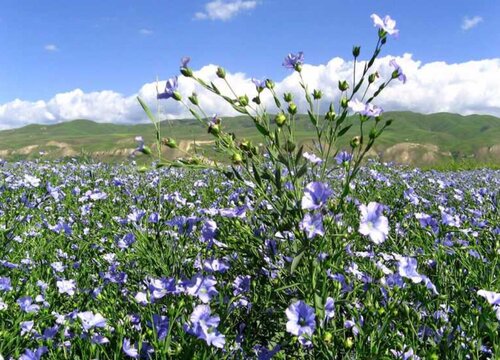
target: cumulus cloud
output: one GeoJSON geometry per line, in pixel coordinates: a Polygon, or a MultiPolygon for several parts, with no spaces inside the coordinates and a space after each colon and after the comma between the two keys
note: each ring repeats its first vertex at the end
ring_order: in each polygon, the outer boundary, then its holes
{"type": "Polygon", "coordinates": [[[471,18],[469,17],[465,17],[462,22],[461,28],[465,31],[469,30],[475,27],[480,23],[483,22],[483,18],[479,16],[475,16],[471,18]]]}
{"type": "MultiPolygon", "coordinates": [[[[473,114],[488,114],[500,117],[500,84],[496,79],[500,79],[500,58],[450,64],[442,62],[423,63],[413,58],[410,53],[399,57],[386,56],[377,60],[372,68],[381,75],[374,85],[380,84],[383,79],[388,79],[394,69],[388,63],[395,58],[407,77],[406,85],[395,79],[374,102],[386,111],[397,110],[408,110],[421,113],[452,112],[464,115],[473,114]]],[[[102,122],[124,123],[128,124],[148,121],[136,99],[138,95],[155,109],[157,88],[161,93],[165,86],[165,81],[146,83],[134,94],[127,96],[111,90],[86,93],[80,89],[58,94],[48,101],[38,101],[32,102],[19,99],[0,105],[0,129],[14,128],[31,123],[51,124],[81,118],[102,122]]],[[[321,89],[324,94],[321,110],[325,112],[330,101],[339,102],[338,80],[345,80],[351,82],[353,63],[337,57],[324,64],[303,66],[303,74],[310,90],[321,89]]],[[[197,92],[201,105],[208,115],[216,113],[223,116],[232,116],[237,114],[227,103],[203,89],[189,79],[181,76],[179,80],[179,91],[185,97],[190,96],[193,91],[197,92]]],[[[297,74],[293,71],[281,81],[276,81],[276,91],[280,94],[287,92],[293,93],[300,112],[306,113],[307,108],[297,74]]],[[[232,73],[228,71],[227,78],[238,95],[247,94],[251,99],[257,94],[249,75],[242,73],[232,73]]],[[[160,101],[161,119],[179,119],[191,117],[190,113],[178,102],[171,99],[160,101]]],[[[224,83],[215,74],[217,67],[213,65],[207,65],[194,72],[208,82],[213,81],[223,93],[231,96],[224,83]]],[[[273,100],[266,90],[261,97],[263,105],[272,113],[276,110],[273,100]]],[[[369,89],[368,96],[374,91],[374,87],[369,89]]],[[[358,64],[359,70],[365,64],[358,64]]]]}
{"type": "Polygon", "coordinates": [[[231,1],[215,0],[205,4],[205,12],[197,12],[194,17],[201,20],[205,19],[226,21],[232,18],[241,12],[251,10],[257,6],[257,1],[245,1],[241,0],[231,1]]]}
{"type": "Polygon", "coordinates": [[[44,49],[49,52],[55,52],[59,50],[57,46],[54,44],[48,44],[44,46],[44,49]]]}

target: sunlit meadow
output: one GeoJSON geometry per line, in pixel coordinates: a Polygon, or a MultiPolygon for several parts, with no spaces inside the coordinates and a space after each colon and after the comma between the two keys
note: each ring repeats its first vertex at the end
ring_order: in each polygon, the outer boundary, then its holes
{"type": "Polygon", "coordinates": [[[399,31],[393,18],[372,15],[377,43],[369,61],[357,61],[362,49],[353,47],[354,78],[339,82],[340,103],[330,103],[328,113],[319,115],[320,101],[331,101],[318,89],[309,89],[301,75],[304,53],[289,54],[282,64],[297,75],[297,86],[302,87],[308,108],[299,110],[291,94],[276,94],[272,79],[254,80],[255,95],[235,94],[221,67],[216,71],[225,88],[198,78],[189,67],[189,58],[181,59],[180,74],[222,99],[253,123],[262,136],[262,147],[224,131],[224,119],[204,113],[196,94],[180,94],[177,77],[172,77],[158,94],[158,101],[179,101],[215,139],[215,147],[228,161],[219,162],[199,156],[163,160],[161,148],[177,149],[177,145],[142,98],[138,100],[155,127],[156,145],[150,148],[138,135],[134,157],[150,157],[150,166],[137,166],[134,160],[120,166],[86,161],[0,162],[0,354],[7,359],[112,359],[135,358],[166,359],[493,359],[500,354],[500,224],[498,216],[500,172],[488,169],[456,172],[425,171],[369,161],[364,157],[391,121],[383,119],[383,110],[375,104],[378,95],[394,81],[406,82],[404,71],[394,60],[388,80],[370,69],[383,48],[399,31]],[[318,137],[312,147],[297,146],[294,126],[297,113],[307,113],[318,137]],[[337,142],[353,127],[359,130],[347,149],[340,149],[337,142]],[[261,96],[271,96],[277,108],[268,111],[261,106],[261,96]]]}

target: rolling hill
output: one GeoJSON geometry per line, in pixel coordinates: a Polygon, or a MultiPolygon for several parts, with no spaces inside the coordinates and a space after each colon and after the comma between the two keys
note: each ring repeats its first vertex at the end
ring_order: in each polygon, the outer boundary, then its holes
{"type": "MultiPolygon", "coordinates": [[[[393,123],[380,138],[371,155],[377,157],[383,161],[393,161],[414,165],[435,165],[452,161],[460,161],[467,159],[477,162],[500,164],[500,118],[484,115],[474,115],[464,116],[448,113],[441,113],[426,115],[409,112],[386,112],[383,119],[394,119],[393,123]]],[[[105,161],[117,161],[124,160],[136,146],[134,136],[142,135],[147,143],[153,143],[154,135],[152,124],[122,125],[106,123],[98,123],[88,120],[80,119],[53,125],[29,125],[22,128],[0,131],[0,157],[7,160],[32,159],[43,156],[47,158],[76,157],[82,155],[90,156],[105,161]]],[[[211,152],[211,135],[195,120],[162,121],[162,136],[175,138],[182,149],[192,152],[194,148],[200,151],[211,152]]],[[[234,133],[240,138],[246,138],[258,143],[259,135],[250,120],[244,117],[223,118],[223,125],[226,130],[234,133]]],[[[300,116],[297,125],[297,134],[300,142],[308,144],[313,137],[313,127],[306,116],[300,116]]],[[[172,158],[178,156],[180,152],[165,148],[165,156],[172,158]]],[[[346,134],[345,145],[354,132],[346,134]]]]}

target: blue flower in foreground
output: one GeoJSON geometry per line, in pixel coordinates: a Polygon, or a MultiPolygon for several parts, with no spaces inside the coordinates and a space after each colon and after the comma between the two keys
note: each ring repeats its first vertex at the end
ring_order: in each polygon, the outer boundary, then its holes
{"type": "Polygon", "coordinates": [[[500,293],[484,290],[478,290],[477,294],[483,297],[487,300],[490,305],[492,305],[494,310],[495,310],[497,319],[500,321],[500,293]]]}
{"type": "Polygon", "coordinates": [[[104,328],[106,325],[106,320],[101,314],[97,313],[94,316],[94,313],[90,311],[85,311],[87,312],[81,312],[77,314],[77,317],[81,320],[83,329],[87,331],[93,328],[104,328]]]}
{"type": "Polygon", "coordinates": [[[302,156],[313,164],[320,164],[324,161],[323,160],[313,153],[304,152],[302,156]]]}
{"type": "Polygon", "coordinates": [[[305,232],[308,239],[311,239],[318,235],[322,236],[324,235],[323,220],[321,213],[317,213],[312,215],[307,213],[299,224],[299,228],[305,232]]]}
{"type": "Polygon", "coordinates": [[[348,102],[348,107],[355,113],[369,117],[378,117],[382,114],[383,110],[383,109],[371,103],[366,103],[366,104],[361,101],[357,100],[359,99],[355,99],[348,102]]]}
{"type": "Polygon", "coordinates": [[[291,53],[287,55],[288,56],[284,59],[283,66],[289,69],[296,69],[304,63],[304,56],[302,50],[300,53],[294,54],[291,53]]]}
{"type": "Polygon", "coordinates": [[[19,359],[20,360],[40,360],[43,355],[48,351],[47,347],[43,346],[44,347],[39,347],[37,350],[33,351],[30,349],[26,349],[24,355],[23,353],[19,359]]]}
{"type": "Polygon", "coordinates": [[[204,303],[208,303],[212,298],[218,294],[218,292],[214,286],[217,282],[214,276],[210,276],[204,277],[198,274],[192,278],[186,286],[186,291],[189,295],[196,296],[204,303]]]}
{"type": "Polygon", "coordinates": [[[417,271],[417,263],[416,259],[408,257],[403,257],[399,259],[398,267],[398,271],[400,276],[411,279],[413,283],[418,283],[422,281],[422,277],[417,271]]]}
{"type": "Polygon", "coordinates": [[[333,298],[329,297],[328,297],[325,304],[325,319],[328,320],[334,317],[335,315],[335,303],[333,298]]]}
{"type": "Polygon", "coordinates": [[[125,338],[123,341],[123,345],[122,348],[124,353],[128,356],[133,358],[137,358],[139,354],[137,348],[136,348],[132,345],[131,344],[129,339],[125,338]]]}
{"type": "Polygon", "coordinates": [[[299,337],[299,341],[304,345],[309,345],[311,341],[308,341],[308,338],[312,337],[316,327],[315,316],[315,312],[313,308],[305,303],[305,302],[301,300],[292,304],[287,308],[285,312],[288,319],[286,326],[286,331],[294,335],[299,337]]]}
{"type": "Polygon", "coordinates": [[[359,231],[362,235],[369,236],[372,242],[376,244],[380,244],[385,241],[389,232],[388,219],[382,215],[383,209],[383,205],[375,202],[370,202],[367,206],[363,204],[359,206],[359,208],[361,215],[359,231]]]}
{"type": "Polygon", "coordinates": [[[177,76],[174,77],[167,80],[166,85],[164,92],[157,95],[157,99],[168,99],[173,97],[174,96],[174,92],[177,91],[178,87],[178,80],[177,76]]]}
{"type": "Polygon", "coordinates": [[[349,162],[352,158],[352,154],[346,151],[340,151],[335,158],[336,161],[338,165],[349,162]]]}
{"type": "Polygon", "coordinates": [[[9,277],[0,277],[0,291],[8,291],[12,290],[11,281],[9,277]]]}
{"type": "Polygon", "coordinates": [[[39,305],[33,304],[33,300],[31,297],[27,296],[25,297],[19,298],[16,302],[20,307],[22,311],[29,313],[36,313],[40,310],[40,306],[39,305]]]}
{"type": "Polygon", "coordinates": [[[304,194],[301,201],[301,205],[303,210],[314,210],[318,209],[325,204],[328,199],[334,192],[329,188],[327,184],[319,182],[312,182],[307,184],[304,190],[304,194]]]}
{"type": "Polygon", "coordinates": [[[218,315],[212,316],[210,307],[206,305],[197,305],[190,316],[191,327],[187,327],[187,332],[198,337],[200,340],[205,340],[208,345],[212,345],[218,348],[223,348],[225,344],[225,335],[221,334],[217,329],[221,318],[218,315]]]}
{"type": "Polygon", "coordinates": [[[395,59],[393,59],[390,61],[390,65],[395,68],[393,75],[393,78],[398,78],[401,82],[406,83],[407,78],[405,74],[403,72],[401,68],[397,63],[395,59]]]}
{"type": "Polygon", "coordinates": [[[405,352],[392,349],[390,350],[393,355],[398,359],[407,360],[420,360],[420,357],[415,354],[413,350],[413,349],[410,348],[409,350],[405,352]]]}
{"type": "Polygon", "coordinates": [[[155,314],[153,316],[153,322],[154,328],[160,341],[164,339],[167,336],[169,327],[169,320],[167,316],[163,316],[155,314]]]}
{"type": "Polygon", "coordinates": [[[374,26],[377,27],[385,32],[390,35],[396,37],[399,35],[399,30],[395,28],[396,26],[396,21],[392,19],[389,15],[386,15],[383,20],[376,14],[372,14],[371,17],[374,23],[374,26]]]}
{"type": "Polygon", "coordinates": [[[56,282],[56,284],[58,288],[59,293],[62,294],[66,293],[70,296],[74,295],[76,287],[76,283],[75,280],[70,279],[72,280],[61,280],[56,282]]]}

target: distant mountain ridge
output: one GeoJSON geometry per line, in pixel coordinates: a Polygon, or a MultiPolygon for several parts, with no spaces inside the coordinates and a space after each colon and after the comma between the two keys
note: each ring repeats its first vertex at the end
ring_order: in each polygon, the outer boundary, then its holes
{"type": "MultiPolygon", "coordinates": [[[[478,161],[500,163],[500,118],[487,115],[474,115],[464,116],[448,113],[439,113],[426,115],[412,112],[386,112],[383,119],[394,119],[393,123],[379,139],[371,155],[385,161],[393,161],[415,165],[432,164],[450,160],[473,159],[478,161]]],[[[49,158],[74,157],[83,154],[103,160],[112,161],[125,159],[136,146],[134,137],[140,135],[151,145],[154,141],[154,133],[152,124],[127,125],[107,123],[97,123],[83,118],[53,125],[28,125],[22,128],[0,131],[0,158],[11,160],[36,158],[42,156],[49,158]]],[[[182,149],[210,152],[212,138],[196,120],[195,119],[162,121],[162,136],[175,138],[182,149]]],[[[239,139],[246,138],[258,143],[260,138],[251,121],[245,117],[223,118],[223,126],[227,131],[235,133],[239,139]]],[[[297,135],[301,143],[309,144],[314,136],[313,127],[306,116],[300,116],[297,123],[297,135]]],[[[165,157],[175,157],[180,154],[165,148],[165,157]]],[[[346,134],[345,146],[355,131],[346,134]]]]}

